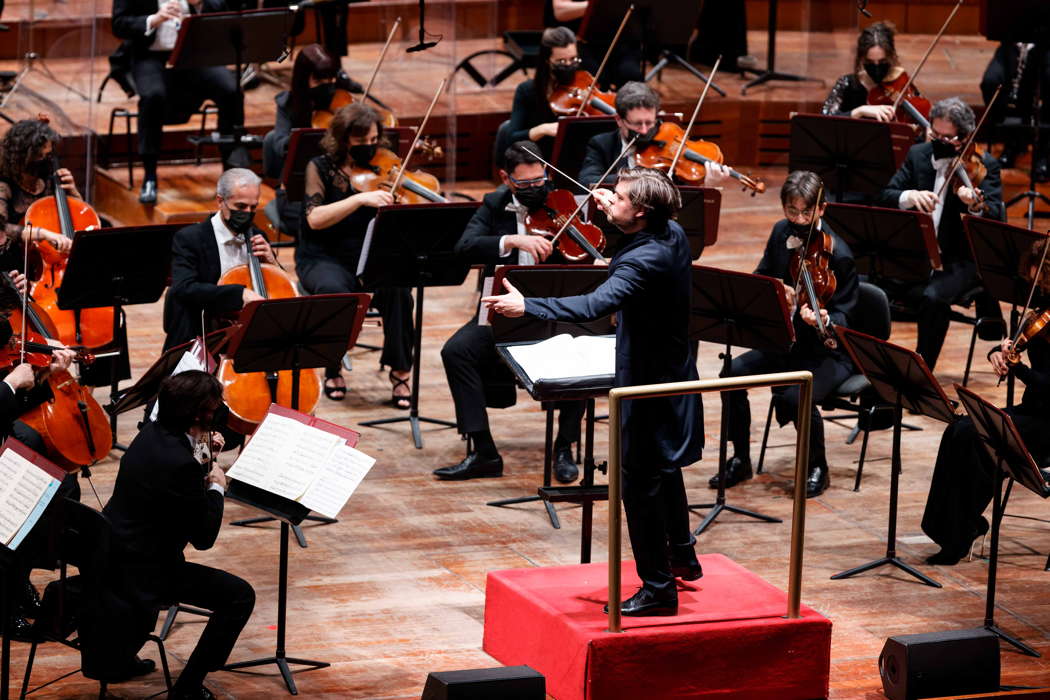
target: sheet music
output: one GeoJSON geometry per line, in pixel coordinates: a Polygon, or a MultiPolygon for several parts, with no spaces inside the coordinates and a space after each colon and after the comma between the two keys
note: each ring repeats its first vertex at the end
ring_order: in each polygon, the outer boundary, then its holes
{"type": "Polygon", "coordinates": [[[324,464],[318,477],[299,500],[301,504],[327,517],[335,518],[375,463],[375,459],[344,443],[334,449],[324,464]]]}
{"type": "Polygon", "coordinates": [[[35,524],[58,488],[60,481],[49,474],[21,455],[10,449],[6,449],[0,455],[0,542],[13,549],[17,547],[35,524]]]}
{"type": "Polygon", "coordinates": [[[568,334],[560,334],[549,339],[530,345],[511,346],[508,350],[514,359],[533,381],[541,379],[563,379],[576,377],[609,375],[615,373],[615,336],[584,336],[574,337],[568,334]]]}
{"type": "Polygon", "coordinates": [[[363,242],[358,265],[355,275],[359,277],[362,275],[366,265],[374,232],[375,216],[369,222],[366,229],[366,234],[363,242]]]}

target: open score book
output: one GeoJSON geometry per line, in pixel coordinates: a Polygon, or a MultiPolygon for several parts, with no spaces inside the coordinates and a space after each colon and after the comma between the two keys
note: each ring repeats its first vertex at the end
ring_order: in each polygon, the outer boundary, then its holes
{"type": "Polygon", "coordinates": [[[8,438],[0,455],[0,543],[14,551],[32,529],[56,493],[66,472],[13,438],[8,438]]]}

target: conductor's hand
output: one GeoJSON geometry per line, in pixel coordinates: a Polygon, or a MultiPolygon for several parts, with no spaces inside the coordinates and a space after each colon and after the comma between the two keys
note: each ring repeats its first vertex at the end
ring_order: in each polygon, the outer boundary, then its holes
{"type": "Polygon", "coordinates": [[[28,287],[28,283],[26,277],[17,270],[10,270],[8,274],[19,294],[24,295],[26,294],[28,287]]]}
{"type": "Polygon", "coordinates": [[[354,196],[359,198],[360,205],[375,208],[393,205],[395,202],[393,195],[388,191],[384,190],[377,190],[373,191],[360,193],[354,196]]]}
{"type": "Polygon", "coordinates": [[[33,387],[35,383],[35,376],[33,367],[27,363],[21,363],[14,368],[5,378],[6,382],[13,387],[16,391],[22,389],[29,389],[33,387]]]}
{"type": "Polygon", "coordinates": [[[612,207],[616,200],[616,196],[614,192],[605,188],[598,188],[593,190],[592,194],[598,205],[601,210],[606,212],[612,207]]]}
{"type": "Polygon", "coordinates": [[[485,297],[481,300],[483,304],[493,312],[512,318],[520,317],[524,315],[524,297],[508,280],[504,279],[503,284],[508,293],[502,295],[485,297]]]}
{"type": "MultiPolygon", "coordinates": [[[[813,327],[817,327],[816,315],[807,303],[800,308],[800,315],[804,322],[813,327]]],[[[826,327],[829,323],[829,316],[827,310],[823,308],[820,308],[821,320],[826,327]]]]}
{"type": "Polygon", "coordinates": [[[544,261],[549,257],[553,249],[551,242],[548,239],[538,235],[512,235],[507,238],[507,245],[512,248],[516,249],[529,254],[538,261],[544,261]]]}
{"type": "Polygon", "coordinates": [[[274,253],[270,245],[261,234],[256,234],[251,238],[252,248],[252,254],[263,262],[273,264],[276,262],[274,253]]]}
{"type": "Polygon", "coordinates": [[[911,203],[914,208],[925,213],[932,213],[935,209],[939,201],[938,195],[930,191],[924,191],[912,190],[909,198],[911,203]]]}
{"type": "Polygon", "coordinates": [[[247,305],[250,302],[265,299],[253,290],[245,286],[242,293],[242,301],[243,305],[247,305]]]}
{"type": "Polygon", "coordinates": [[[894,114],[893,106],[887,105],[862,105],[852,110],[850,116],[854,118],[862,118],[873,119],[882,122],[887,122],[892,121],[894,114]]]}
{"type": "Polygon", "coordinates": [[[216,484],[225,490],[228,486],[227,478],[224,470],[215,463],[205,478],[208,485],[212,484],[216,484]]]}

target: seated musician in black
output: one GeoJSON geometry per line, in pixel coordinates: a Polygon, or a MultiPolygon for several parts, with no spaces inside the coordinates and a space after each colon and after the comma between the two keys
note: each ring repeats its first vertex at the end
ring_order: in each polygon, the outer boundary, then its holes
{"type": "Polygon", "coordinates": [[[892,82],[901,76],[903,72],[895,46],[895,26],[889,22],[877,22],[864,28],[858,36],[853,71],[840,77],[829,92],[821,111],[826,115],[873,119],[880,121],[892,121],[895,116],[891,105],[868,104],[869,91],[885,82],[892,82]]]}
{"type": "MultiPolygon", "coordinates": [[[[113,494],[103,511],[112,525],[114,556],[140,610],[154,622],[159,609],[180,602],[212,611],[199,640],[168,698],[213,698],[203,684],[207,674],[223,667],[254,607],[255,595],[251,584],[225,571],[185,560],[186,545],[205,551],[214,545],[222,523],[226,477],[219,465],[207,466],[198,459],[199,444],[208,442],[211,429],[224,421],[221,383],[207,372],[192,370],[165,378],[160,387],[158,421],[146,422],[121,459],[113,494]]],[[[221,440],[215,440],[209,448],[218,450],[221,440]]]]}
{"type": "MultiPolygon", "coordinates": [[[[600,81],[601,89],[612,89],[633,80],[643,80],[641,31],[640,25],[630,23],[610,54],[600,81]]],[[[579,32],[588,9],[589,0],[546,0],[544,10],[544,28],[558,27],[567,28],[575,34],[579,32]]],[[[594,74],[608,51],[613,38],[613,30],[609,31],[605,36],[593,36],[580,47],[583,61],[583,68],[594,74]]]]}
{"type": "MultiPolygon", "coordinates": [[[[986,121],[987,126],[997,127],[1008,119],[1016,126],[1004,130],[1004,147],[998,159],[1002,168],[1013,168],[1016,157],[1025,152],[1030,144],[1032,131],[1029,127],[1033,110],[1037,107],[1035,92],[1037,88],[1041,101],[1039,108],[1039,121],[1045,125],[1050,122],[1050,42],[1045,40],[1040,43],[1003,41],[998,45],[983,75],[980,85],[984,103],[991,111],[986,121]],[[988,105],[1000,85],[1003,89],[995,104],[988,105]]],[[[1037,181],[1044,182],[1050,179],[1050,139],[1043,130],[1033,149],[1032,166],[1037,181]]]]}
{"type": "MultiPolygon", "coordinates": [[[[745,376],[770,372],[809,370],[814,376],[807,491],[807,497],[819,496],[829,486],[829,470],[825,455],[824,430],[816,405],[853,373],[851,361],[843,350],[826,347],[816,328],[816,316],[808,303],[798,304],[795,279],[789,265],[793,247],[808,239],[812,221],[816,218],[815,236],[822,230],[830,235],[833,242],[829,267],[837,279],[836,291],[820,312],[824,325],[848,326],[857,303],[859,285],[852,254],[847,244],[835,235],[821,218],[827,203],[821,195],[822,183],[817,175],[809,171],[795,171],[789,175],[781,190],[781,201],[786,217],[774,226],[766,245],[765,251],[755,273],[777,278],[783,282],[790,306],[795,307],[792,315],[796,341],[788,352],[752,350],[734,358],[727,376],[745,376]]],[[[752,477],[749,444],[751,413],[746,391],[726,391],[721,399],[729,405],[729,437],[735,451],[725,466],[726,488],[752,477]]],[[[790,421],[798,425],[799,386],[774,388],[777,421],[781,426],[790,421]]],[[[719,476],[715,475],[709,482],[710,488],[717,488],[719,476]]]]}
{"type": "MultiPolygon", "coordinates": [[[[926,559],[929,564],[953,565],[967,555],[975,539],[988,532],[989,522],[981,515],[991,501],[995,476],[999,469],[987,456],[981,447],[971,417],[962,417],[949,425],[942,434],[921,526],[923,530],[941,549],[926,559]]],[[[989,360],[996,374],[1003,378],[1011,374],[1025,384],[1025,390],[1020,404],[1006,408],[1037,465],[1045,466],[1050,453],[1050,338],[1045,331],[1027,343],[1029,364],[1008,362],[1006,355],[1012,344],[1011,338],[1004,339],[989,355],[989,360]]],[[[1045,242],[1037,242],[1022,261],[1023,278],[1034,279],[1042,261],[1045,242]]],[[[1040,285],[1044,294],[1050,291],[1050,271],[1044,262],[1040,285]]]]}
{"type": "MultiPolygon", "coordinates": [[[[589,187],[597,184],[604,173],[613,167],[605,182],[614,181],[616,172],[636,165],[635,154],[650,144],[660,124],[658,113],[660,109],[660,96],[647,84],[640,82],[628,82],[620,88],[615,97],[615,113],[616,129],[593,137],[588,142],[584,161],[578,178],[581,183],[589,187]],[[634,136],[638,136],[632,147],[623,151],[634,136]]],[[[717,163],[712,163],[708,166],[703,185],[713,187],[720,185],[729,177],[729,169],[717,163]]]]}
{"type": "MultiPolygon", "coordinates": [[[[171,284],[165,297],[164,310],[165,350],[191,340],[202,333],[202,311],[206,316],[207,331],[213,330],[224,315],[233,314],[249,302],[261,298],[256,292],[242,285],[217,284],[224,273],[235,267],[247,264],[248,256],[242,233],[252,229],[252,220],[259,203],[261,179],[250,170],[236,168],[225,171],[219,178],[216,188],[217,212],[207,220],[181,229],[173,237],[171,284]]],[[[256,229],[252,236],[252,253],[264,263],[275,263],[274,254],[262,233],[256,229]]]]}
{"type": "MultiPolygon", "coordinates": [[[[516,398],[513,375],[497,354],[491,326],[479,325],[477,314],[445,342],[441,354],[456,411],[458,431],[472,439],[474,451],[458,464],[437,469],[433,473],[441,479],[463,479],[502,476],[503,462],[490,432],[486,406],[505,407],[515,404],[516,398]]],[[[566,262],[545,237],[524,233],[525,214],[542,206],[549,189],[546,168],[537,156],[536,145],[526,140],[513,144],[504,155],[504,168],[500,172],[504,185],[484,197],[483,202],[468,224],[456,246],[456,253],[472,263],[483,263],[489,276],[496,264],[529,265],[546,262],[566,262]]],[[[574,481],[579,474],[570,446],[579,439],[583,401],[561,401],[555,451],[554,475],[562,484],[574,481]]]]}
{"type": "Polygon", "coordinates": [[[575,36],[571,29],[564,27],[549,27],[541,34],[541,46],[534,78],[528,79],[519,84],[515,92],[509,124],[506,145],[526,140],[538,143],[543,153],[550,157],[558,128],[557,117],[550,108],[549,99],[552,91],[559,85],[571,83],[577,71],[582,69],[575,36]]]}
{"type": "MultiPolygon", "coordinates": [[[[354,166],[369,169],[382,135],[381,116],[370,106],[356,102],[337,111],[321,143],[323,154],[312,159],[307,167],[303,213],[295,259],[300,282],[309,294],[349,293],[363,291],[356,272],[368,226],[379,207],[393,204],[394,200],[388,190],[356,192],[349,177],[354,166]]],[[[376,289],[371,302],[382,317],[384,340],[380,363],[391,368],[388,377],[392,384],[391,403],[397,408],[408,410],[412,364],[413,327],[412,313],[413,303],[410,290],[402,288],[376,289]]],[[[346,385],[339,365],[326,368],[324,390],[329,399],[344,400],[346,393],[346,385]]]]}
{"type": "MultiPolygon", "coordinates": [[[[960,184],[945,187],[941,198],[942,185],[950,164],[975,127],[975,118],[970,106],[955,96],[936,103],[930,113],[929,141],[911,147],[902,166],[877,198],[877,205],[889,208],[914,209],[931,214],[935,225],[943,269],[933,271],[928,282],[915,294],[921,293],[918,309],[918,338],[916,351],[932,371],[935,367],[948,329],[951,305],[969,290],[977,286],[976,268],[966,241],[961,218],[966,212],[1002,221],[1005,213],[999,163],[987,152],[982,159],[988,174],[974,189],[960,184]]],[[[986,292],[976,297],[976,311],[978,319],[988,319],[977,328],[985,340],[1000,340],[1004,327],[998,302],[986,292]]]]}

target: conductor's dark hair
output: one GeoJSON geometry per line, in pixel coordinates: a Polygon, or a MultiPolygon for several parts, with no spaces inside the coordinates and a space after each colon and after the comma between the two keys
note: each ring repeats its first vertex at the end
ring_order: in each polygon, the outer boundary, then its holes
{"type": "Polygon", "coordinates": [[[633,109],[642,108],[658,110],[660,106],[660,96],[648,84],[636,81],[628,81],[617,92],[615,98],[616,111],[621,118],[625,118],[628,112],[633,109]]]}
{"type": "Polygon", "coordinates": [[[531,141],[518,141],[509,146],[504,153],[504,169],[511,174],[518,165],[542,163],[538,147],[531,141]]]}
{"type": "Polygon", "coordinates": [[[374,108],[361,102],[355,102],[340,108],[336,111],[320,144],[322,149],[336,165],[341,165],[346,162],[348,155],[348,148],[347,141],[349,136],[362,137],[367,135],[372,125],[376,125],[380,140],[383,132],[382,118],[374,108]]]}
{"type": "Polygon", "coordinates": [[[185,433],[193,426],[201,423],[209,412],[214,412],[222,402],[223,387],[217,378],[206,372],[198,370],[190,370],[166,377],[161,384],[158,397],[159,404],[157,421],[162,426],[175,433],[185,433]]]}
{"type": "Polygon", "coordinates": [[[887,21],[881,21],[870,25],[861,31],[858,37],[854,70],[860,73],[868,51],[874,47],[882,48],[887,55],[887,59],[893,67],[900,64],[895,46],[895,38],[896,29],[894,23],[887,21]]]}
{"type": "Polygon", "coordinates": [[[782,205],[786,205],[796,199],[800,199],[809,207],[821,206],[826,200],[826,194],[822,192],[823,184],[819,176],[812,171],[796,170],[789,174],[782,187],[780,196],[782,205]]]}
{"type": "Polygon", "coordinates": [[[676,216],[681,207],[681,197],[678,189],[667,175],[661,171],[645,168],[636,167],[623,170],[618,174],[618,184],[623,183],[627,185],[627,196],[633,205],[646,210],[646,218],[650,228],[659,227],[676,216]]]}

